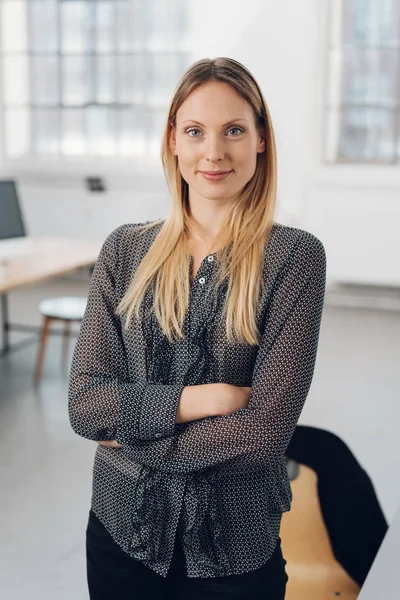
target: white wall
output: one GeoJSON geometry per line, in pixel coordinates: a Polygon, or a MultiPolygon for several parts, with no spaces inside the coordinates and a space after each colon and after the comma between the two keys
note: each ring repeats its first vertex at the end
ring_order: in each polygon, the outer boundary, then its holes
{"type": "MultiPolygon", "coordinates": [[[[328,281],[356,281],[399,285],[400,172],[400,167],[340,166],[327,166],[322,163],[323,115],[326,68],[326,20],[327,0],[258,0],[216,2],[205,0],[193,4],[193,38],[194,60],[201,57],[230,56],[244,63],[259,81],[271,112],[277,140],[279,167],[278,202],[278,221],[310,230],[320,237],[326,246],[328,257],[328,281]]],[[[95,161],[85,172],[89,174],[104,174],[111,190],[104,194],[89,194],[84,189],[80,175],[68,177],[68,173],[83,171],[83,165],[63,169],[63,178],[58,177],[56,167],[20,177],[20,188],[29,231],[33,234],[65,234],[77,237],[104,238],[112,228],[122,222],[146,220],[166,215],[169,209],[169,197],[160,164],[135,169],[132,163],[118,165],[110,161],[95,161]]]]}

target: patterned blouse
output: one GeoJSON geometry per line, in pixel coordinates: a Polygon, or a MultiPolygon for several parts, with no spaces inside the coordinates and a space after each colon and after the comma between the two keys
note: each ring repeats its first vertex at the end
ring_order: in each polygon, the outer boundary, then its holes
{"type": "Polygon", "coordinates": [[[190,302],[184,325],[185,339],[169,343],[151,310],[153,287],[148,288],[139,321],[133,317],[127,331],[114,312],[141,261],[162,227],[160,223],[140,236],[139,229],[142,224],[125,224],[113,231],[104,242],[92,275],[87,305],[73,357],[69,389],[69,417],[72,428],[80,436],[94,441],[117,440],[124,447],[116,448],[98,445],[94,457],[91,507],[117,544],[128,554],[162,576],[167,576],[177,534],[183,546],[188,577],[220,577],[255,570],[268,561],[278,540],[282,512],[290,510],[292,495],[285,459],[285,453],[306,399],[313,376],[325,292],[326,260],[324,246],[318,238],[306,231],[275,223],[265,247],[263,267],[265,289],[257,308],[256,323],[262,337],[259,346],[236,343],[228,344],[223,326],[218,322],[227,288],[226,280],[217,294],[210,293],[218,264],[218,252],[205,257],[190,288],[190,302]],[[223,416],[212,416],[190,422],[176,423],[177,408],[183,387],[217,382],[252,387],[248,407],[223,416]]]}

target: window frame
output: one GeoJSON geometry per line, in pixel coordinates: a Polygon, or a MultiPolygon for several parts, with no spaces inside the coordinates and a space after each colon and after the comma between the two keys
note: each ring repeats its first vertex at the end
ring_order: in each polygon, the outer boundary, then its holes
{"type": "MultiPolygon", "coordinates": [[[[386,169],[400,166],[400,35],[396,45],[384,45],[378,48],[383,51],[387,49],[397,51],[396,87],[397,93],[394,106],[381,106],[383,110],[396,114],[396,132],[393,143],[392,159],[360,158],[340,157],[338,148],[341,136],[344,135],[341,122],[341,112],[352,106],[352,102],[345,102],[341,94],[331,92],[335,85],[340,85],[344,70],[339,67],[336,71],[333,65],[334,51],[339,54],[348,46],[350,50],[361,48],[356,44],[347,45],[343,36],[343,20],[341,20],[341,14],[345,0],[327,0],[325,28],[326,35],[325,42],[323,111],[323,121],[321,143],[322,164],[326,167],[334,167],[338,169],[369,167],[373,166],[381,171],[386,169]],[[331,103],[330,96],[337,94],[337,102],[331,103]],[[334,127],[330,123],[330,119],[335,120],[334,127]]],[[[367,101],[358,105],[365,110],[370,105],[367,101]]],[[[364,49],[375,49],[369,44],[365,44],[364,49]]],[[[377,130],[371,128],[371,134],[377,130]]],[[[346,56],[344,51],[342,57],[346,56]]],[[[381,108],[376,104],[377,109],[381,108]]]]}
{"type": "MultiPolygon", "coordinates": [[[[6,105],[4,100],[3,71],[3,58],[9,54],[2,52],[0,58],[0,127],[3,134],[0,149],[0,162],[2,171],[12,176],[46,177],[50,171],[53,177],[63,179],[67,176],[82,177],[89,173],[119,175],[123,178],[130,179],[134,176],[145,176],[150,173],[152,177],[163,178],[161,163],[161,135],[158,154],[128,155],[120,155],[116,154],[102,155],[85,154],[81,155],[67,155],[59,153],[52,156],[31,153],[20,157],[10,157],[6,152],[6,105]]],[[[193,61],[194,49],[176,47],[166,48],[160,52],[181,54],[185,63],[189,64],[193,61]]],[[[114,49],[106,53],[97,52],[94,48],[92,53],[93,57],[102,55],[107,56],[119,54],[115,46],[114,49]]],[[[188,18],[192,19],[192,11],[191,0],[185,0],[188,18]]],[[[162,105],[154,105],[155,110],[165,111],[165,119],[167,116],[168,102],[162,105]]],[[[28,59],[35,54],[29,41],[26,51],[28,59]]],[[[65,0],[56,0],[59,13],[61,5],[65,0]]],[[[122,107],[124,103],[112,102],[116,108],[122,107]]],[[[29,111],[33,103],[31,98],[27,105],[29,111]]],[[[92,102],[92,106],[104,106],[104,104],[92,102]]],[[[59,108],[63,105],[59,101],[55,107],[59,108]]],[[[60,53],[60,39],[57,46],[60,53]]],[[[8,0],[0,0],[1,5],[8,0]]],[[[133,107],[135,103],[130,103],[129,107],[133,107]]],[[[59,90],[61,90],[61,84],[59,80],[59,90]]],[[[91,0],[84,0],[90,4],[91,0]]],[[[145,48],[143,52],[150,52],[145,48]]],[[[151,109],[151,105],[147,105],[151,109]]]]}

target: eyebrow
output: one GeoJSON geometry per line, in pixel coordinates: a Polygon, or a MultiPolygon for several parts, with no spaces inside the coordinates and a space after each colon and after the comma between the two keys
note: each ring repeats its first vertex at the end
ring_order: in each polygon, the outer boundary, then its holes
{"type": "MultiPolygon", "coordinates": [[[[224,127],[238,121],[246,121],[247,123],[247,119],[243,118],[238,118],[229,121],[221,126],[224,127]]],[[[197,121],[190,119],[186,120],[181,122],[183,123],[181,124],[189,122],[194,123],[199,125],[204,126],[203,124],[197,121]]]]}

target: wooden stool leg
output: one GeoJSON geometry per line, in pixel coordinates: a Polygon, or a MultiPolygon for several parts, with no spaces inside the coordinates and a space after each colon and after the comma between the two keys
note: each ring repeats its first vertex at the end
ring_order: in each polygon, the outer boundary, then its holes
{"type": "Polygon", "coordinates": [[[67,359],[68,355],[68,347],[71,324],[71,320],[65,320],[64,322],[63,341],[62,362],[62,366],[65,366],[66,364],[67,359]]]}
{"type": "Polygon", "coordinates": [[[41,377],[46,346],[47,340],[49,333],[50,324],[52,320],[52,317],[45,316],[43,320],[38,352],[36,365],[34,377],[34,381],[37,385],[41,377]]]}

